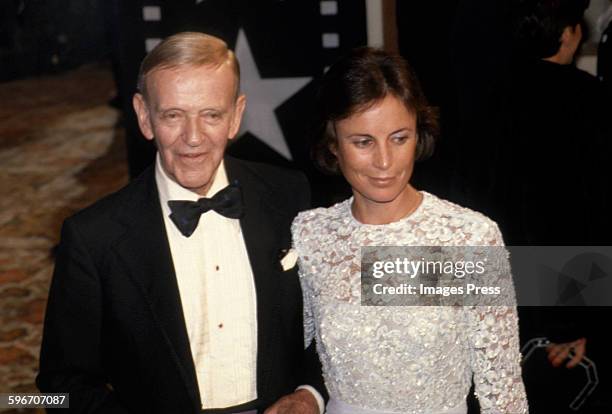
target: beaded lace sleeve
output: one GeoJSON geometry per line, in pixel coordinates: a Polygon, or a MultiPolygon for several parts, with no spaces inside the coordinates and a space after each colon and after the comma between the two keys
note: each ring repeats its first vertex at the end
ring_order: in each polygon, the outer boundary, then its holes
{"type": "MultiPolygon", "coordinates": [[[[510,299],[510,306],[471,306],[466,309],[468,328],[468,343],[471,349],[470,361],[474,375],[475,390],[483,414],[528,413],[528,408],[524,386],[522,381],[520,364],[521,358],[519,343],[518,322],[515,297],[507,251],[503,249],[496,249],[494,264],[490,272],[492,279],[498,281],[503,293],[510,299]]],[[[503,239],[496,225],[492,224],[483,239],[487,246],[503,246],[503,239]]]]}
{"type": "Polygon", "coordinates": [[[313,282],[306,276],[305,261],[307,253],[304,244],[310,233],[305,222],[308,222],[303,212],[294,221],[291,228],[293,241],[293,247],[296,251],[298,255],[298,270],[303,298],[303,312],[304,334],[304,344],[305,350],[311,343],[315,336],[315,325],[312,305],[313,289],[311,283],[313,282]]]}

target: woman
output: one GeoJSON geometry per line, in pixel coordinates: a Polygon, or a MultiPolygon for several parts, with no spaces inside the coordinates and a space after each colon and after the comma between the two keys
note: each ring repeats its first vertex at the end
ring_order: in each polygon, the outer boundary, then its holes
{"type": "Polygon", "coordinates": [[[482,215],[415,189],[410,184],[414,161],[431,153],[437,123],[408,65],[400,58],[375,49],[363,48],[354,51],[331,67],[324,77],[319,96],[323,132],[316,148],[317,162],[328,170],[341,172],[352,187],[353,197],[329,208],[320,208],[302,213],[295,219],[292,229],[295,248],[299,256],[301,280],[305,301],[305,344],[316,338],[330,400],[326,411],[330,414],[428,413],[466,413],[466,399],[473,375],[482,413],[527,413],[527,405],[521,376],[516,307],[486,306],[464,307],[360,307],[360,247],[365,246],[476,246],[503,245],[502,238],[495,223],[482,215]]]}

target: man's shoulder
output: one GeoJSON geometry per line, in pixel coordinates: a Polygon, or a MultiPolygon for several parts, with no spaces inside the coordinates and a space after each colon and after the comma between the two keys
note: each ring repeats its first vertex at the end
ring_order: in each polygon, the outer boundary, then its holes
{"type": "Polygon", "coordinates": [[[305,175],[299,171],[257,162],[242,160],[226,156],[225,161],[229,180],[238,180],[243,189],[245,196],[245,201],[252,203],[259,197],[266,201],[268,206],[273,207],[277,212],[287,216],[294,217],[298,212],[310,207],[310,187],[305,175]]]}
{"type": "Polygon", "coordinates": [[[568,70],[568,78],[571,80],[568,82],[573,82],[576,88],[580,92],[587,92],[587,94],[591,94],[596,93],[601,87],[600,81],[594,76],[592,74],[573,65],[569,65],[568,70]]]}
{"type": "Polygon", "coordinates": [[[116,191],[105,196],[70,216],[66,220],[67,223],[73,223],[82,226],[102,228],[117,214],[127,212],[133,204],[136,198],[145,196],[147,191],[151,191],[150,187],[153,171],[150,167],[135,179],[116,191]]]}
{"type": "Polygon", "coordinates": [[[227,156],[226,161],[230,166],[240,166],[242,169],[271,187],[283,188],[287,187],[306,186],[308,182],[304,173],[296,169],[287,168],[265,163],[245,160],[227,156]]]}

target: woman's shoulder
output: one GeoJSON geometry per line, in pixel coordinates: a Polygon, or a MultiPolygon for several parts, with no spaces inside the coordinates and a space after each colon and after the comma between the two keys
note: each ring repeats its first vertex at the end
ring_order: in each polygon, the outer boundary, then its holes
{"type": "Polygon", "coordinates": [[[442,215],[447,217],[458,218],[472,222],[480,222],[484,223],[495,224],[494,221],[482,213],[460,205],[454,202],[436,196],[427,192],[423,192],[430,206],[430,211],[435,211],[438,215],[442,215]]]}
{"type": "Polygon", "coordinates": [[[321,240],[334,233],[334,229],[338,227],[339,220],[345,217],[350,201],[350,199],[336,204],[330,207],[321,207],[300,212],[294,219],[291,227],[294,243],[299,244],[304,240],[309,240],[317,243],[317,240],[321,240]]]}
{"type": "Polygon", "coordinates": [[[347,204],[351,201],[350,200],[345,200],[329,207],[321,207],[303,211],[297,215],[293,222],[293,227],[298,227],[311,224],[324,225],[335,221],[342,217],[346,214],[347,204]]]}
{"type": "Polygon", "coordinates": [[[496,222],[480,212],[459,205],[449,200],[443,199],[423,191],[427,205],[427,213],[428,217],[431,221],[438,222],[452,228],[456,232],[468,233],[474,235],[488,235],[497,237],[499,230],[496,222]]]}

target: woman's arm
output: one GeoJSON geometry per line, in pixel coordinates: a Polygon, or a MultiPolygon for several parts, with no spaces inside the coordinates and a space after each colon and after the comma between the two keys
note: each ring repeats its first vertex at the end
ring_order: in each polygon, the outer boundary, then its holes
{"type": "MultiPolygon", "coordinates": [[[[486,278],[487,284],[500,286],[503,298],[496,301],[510,306],[480,304],[466,308],[469,341],[471,352],[471,363],[474,376],[475,390],[483,414],[528,413],[528,406],[521,371],[521,360],[516,302],[507,251],[491,246],[493,253],[488,255],[488,259],[486,278]]],[[[503,240],[496,225],[492,224],[485,238],[485,244],[492,246],[503,246],[503,240]]]]}

